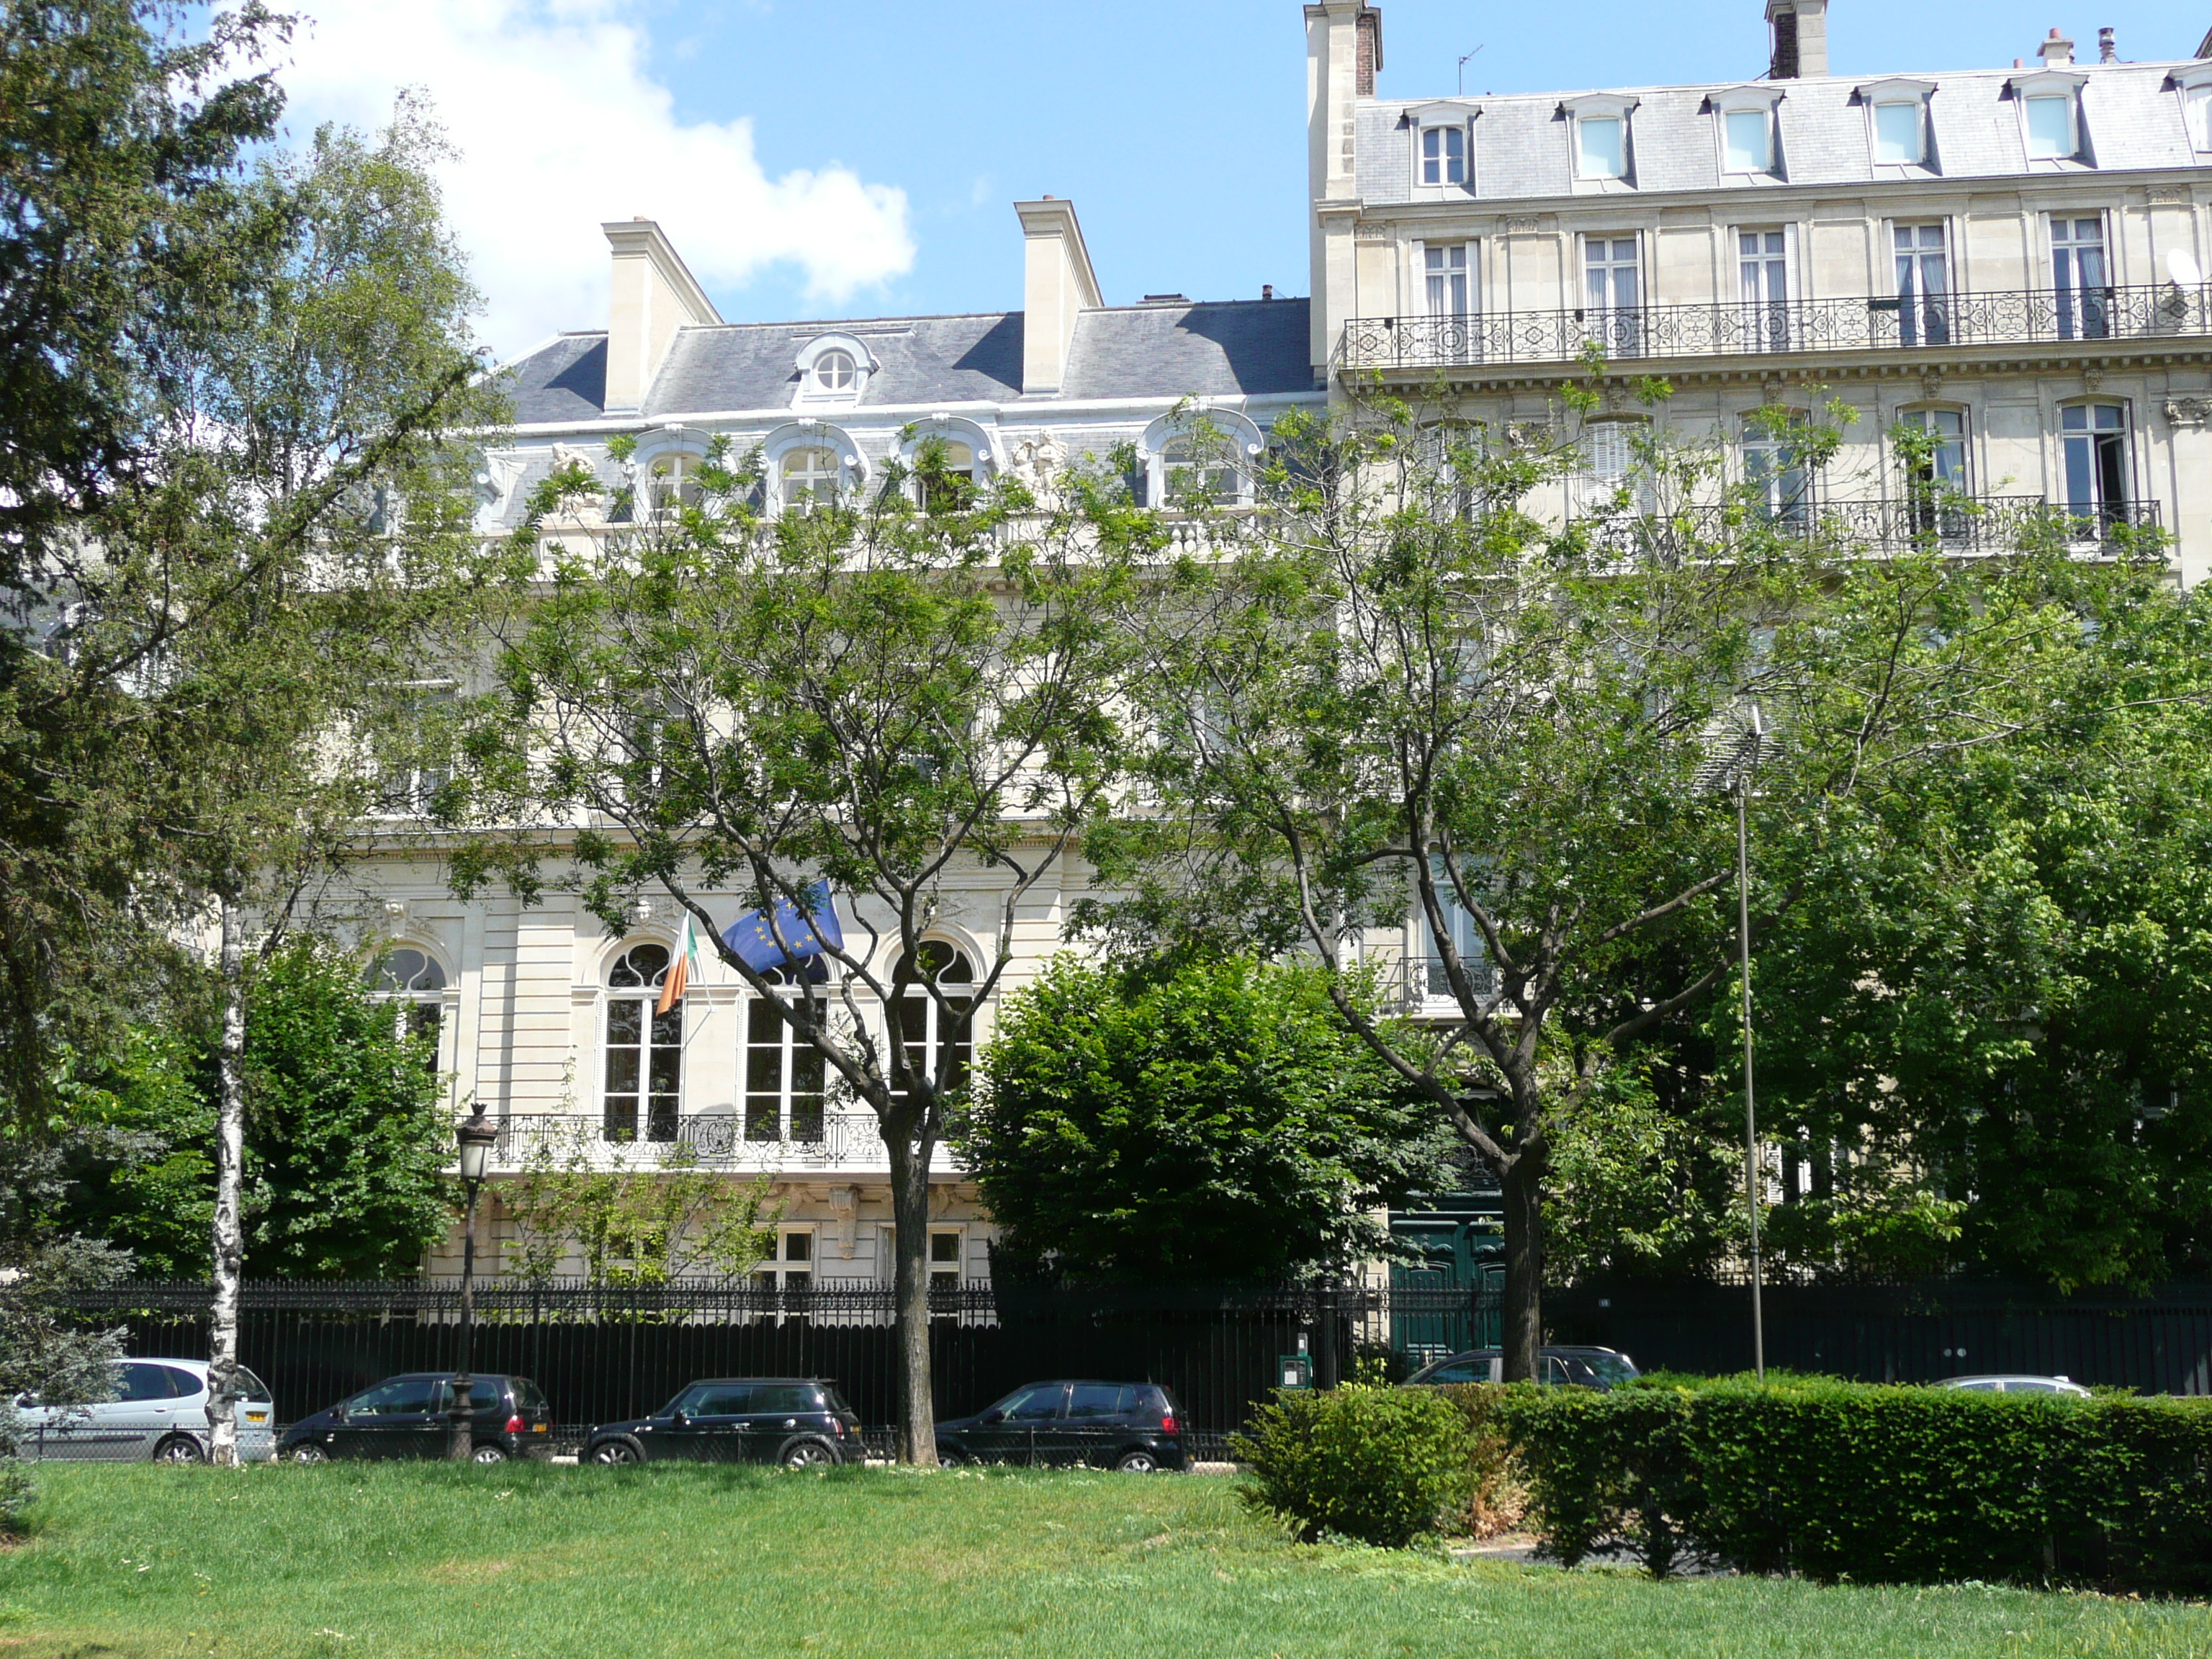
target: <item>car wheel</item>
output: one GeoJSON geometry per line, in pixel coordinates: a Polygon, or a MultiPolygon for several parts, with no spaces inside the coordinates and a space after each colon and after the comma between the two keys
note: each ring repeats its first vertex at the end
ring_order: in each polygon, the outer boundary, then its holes
{"type": "Polygon", "coordinates": [[[781,1459],[784,1468],[799,1469],[826,1466],[836,1462],[836,1453],[828,1444],[816,1440],[801,1440],[785,1449],[781,1459]]]}
{"type": "Polygon", "coordinates": [[[644,1460],[641,1449],[633,1441],[626,1439],[611,1439],[591,1446],[586,1454],[586,1461],[603,1466],[617,1467],[641,1464],[644,1460]]]}
{"type": "Polygon", "coordinates": [[[1157,1472],[1161,1467],[1157,1456],[1150,1451],[1138,1450],[1127,1453],[1119,1459],[1115,1465],[1117,1470],[1127,1473],[1148,1474],[1157,1472]]]}
{"type": "Polygon", "coordinates": [[[471,1460],[474,1463],[483,1465],[498,1464],[507,1461],[507,1455],[504,1449],[495,1444],[477,1444],[472,1447],[471,1460]]]}
{"type": "Polygon", "coordinates": [[[284,1455],[295,1463],[302,1465],[316,1465],[326,1463],[331,1461],[327,1450],[320,1445],[309,1442],[301,1443],[289,1449],[284,1455]]]}
{"type": "Polygon", "coordinates": [[[153,1462],[172,1464],[193,1464],[204,1462],[205,1455],[199,1444],[188,1436],[172,1435],[157,1444],[153,1454],[153,1462]]]}
{"type": "Polygon", "coordinates": [[[939,1449],[938,1455],[938,1462],[940,1468],[945,1469],[954,1469],[964,1466],[969,1460],[955,1450],[939,1449]]]}

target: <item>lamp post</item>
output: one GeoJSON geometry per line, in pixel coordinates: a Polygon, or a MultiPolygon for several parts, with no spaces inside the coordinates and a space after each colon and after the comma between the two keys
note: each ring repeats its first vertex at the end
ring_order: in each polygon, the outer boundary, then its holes
{"type": "Polygon", "coordinates": [[[1764,1382],[1763,1297],[1759,1204],[1759,1155],[1753,1072],[1748,870],[1747,802],[1753,778],[1769,737],[1759,708],[1753,705],[1745,722],[1708,732],[1705,759],[1696,773],[1695,787],[1710,793],[1725,789],[1735,795],[1738,836],[1739,942],[1746,1130],[1745,1183],[1755,1375],[1764,1382]]]}
{"type": "Polygon", "coordinates": [[[476,1207],[490,1150],[498,1134],[478,1103],[471,1117],[456,1126],[459,1173],[465,1194],[459,1352],[450,1416],[448,1460],[465,1462],[473,1461],[471,1349],[473,1319],[473,1273],[476,1234],[476,1207]]]}

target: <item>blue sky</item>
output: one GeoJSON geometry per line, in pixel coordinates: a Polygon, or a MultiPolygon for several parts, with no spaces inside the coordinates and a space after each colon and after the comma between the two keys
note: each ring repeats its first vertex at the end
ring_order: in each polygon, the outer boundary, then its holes
{"type": "MultiPolygon", "coordinates": [[[[605,258],[598,222],[643,212],[660,218],[727,318],[743,319],[994,309],[1019,305],[1020,260],[1012,199],[1049,192],[1074,200],[1109,302],[1168,290],[1212,299],[1305,293],[1304,28],[1297,0],[1118,0],[1112,4],[754,0],[302,0],[318,23],[292,71],[297,128],[325,116],[372,122],[403,81],[427,86],[465,152],[447,177],[449,200],[489,300],[486,336],[506,353],[557,329],[603,322],[605,258]]],[[[1464,52],[1468,91],[1498,93],[1751,78],[1765,69],[1762,0],[1666,7],[1597,0],[1540,13],[1449,0],[1387,0],[1383,96],[1449,94],[1464,52]]],[[[2111,0],[2081,15],[1977,0],[1834,0],[1831,58],[1836,74],[1996,67],[2026,57],[2055,23],[2092,59],[2100,24],[2117,27],[2121,57],[2139,61],[2193,55],[2212,9],[2169,0],[2111,0]]]]}

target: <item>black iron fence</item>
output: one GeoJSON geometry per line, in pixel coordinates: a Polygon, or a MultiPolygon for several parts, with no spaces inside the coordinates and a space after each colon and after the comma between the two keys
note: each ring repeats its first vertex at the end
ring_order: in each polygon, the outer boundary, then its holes
{"type": "Polygon", "coordinates": [[[2065,504],[2034,496],[1944,496],[1923,499],[1826,501],[1808,498],[1763,511],[1747,502],[1687,505],[1666,512],[1628,510],[1584,515],[1581,521],[1598,544],[1663,559],[1700,556],[1740,544],[1754,533],[1805,539],[1822,537],[1848,546],[1890,550],[1918,548],[1949,555],[2001,554],[2039,545],[2078,549],[2125,556],[2139,551],[2154,554],[2163,514],[2157,501],[2065,504]]]}
{"type": "MultiPolygon", "coordinates": [[[[932,1358],[936,1407],[941,1419],[976,1412],[1025,1382],[1062,1376],[1164,1383],[1176,1395],[1203,1445],[1240,1427],[1302,1356],[1310,1379],[1326,1385],[1350,1374],[1362,1346],[1412,1343],[1416,1359],[1495,1338],[1495,1293],[1350,1284],[1272,1289],[1042,1290],[1004,1284],[933,1290],[932,1358]]],[[[834,1380],[868,1426],[893,1423],[897,1381],[891,1292],[881,1286],[786,1291],[715,1284],[628,1288],[502,1283],[477,1288],[474,1368],[536,1379],[564,1430],[647,1413],[699,1376],[798,1376],[834,1380]]],[[[272,1387],[279,1423],[289,1423],[394,1373],[452,1368],[460,1298],[455,1285],[264,1283],[248,1285],[242,1299],[240,1358],[272,1387]]],[[[79,1299],[81,1318],[126,1328],[128,1352],[141,1357],[204,1358],[210,1293],[204,1285],[134,1284],[79,1299]]]]}
{"type": "MultiPolygon", "coordinates": [[[[1961,1280],[1905,1285],[1768,1285],[1763,1294],[1765,1356],[1769,1366],[1873,1382],[1915,1382],[1972,1374],[2063,1375],[2088,1385],[2106,1384],[2152,1393],[2212,1396],[2212,1285],[2173,1285],[2137,1297],[2096,1293],[2064,1297],[2045,1287],[1961,1280]]],[[[1640,1367],[1710,1375],[1749,1370],[1753,1356],[1749,1290],[1741,1285],[1620,1283],[1584,1285],[1546,1292],[1545,1319],[1554,1340],[1599,1344],[1627,1352],[1640,1367]]]]}
{"type": "Polygon", "coordinates": [[[1610,360],[2094,341],[2140,341],[2212,334],[2212,284],[2168,284],[1662,306],[1352,319],[1346,325],[1338,351],[1338,368],[1349,370],[1432,369],[1528,362],[1572,362],[1594,346],[1610,360]]]}

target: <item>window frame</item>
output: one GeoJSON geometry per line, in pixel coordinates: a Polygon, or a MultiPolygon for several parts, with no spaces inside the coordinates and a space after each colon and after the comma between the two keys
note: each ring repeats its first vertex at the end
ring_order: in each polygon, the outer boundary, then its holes
{"type": "Polygon", "coordinates": [[[2087,77],[2080,72],[2052,70],[2014,76],[2006,82],[2016,107],[2016,118],[2025,164],[2032,167],[2038,163],[2088,163],[2087,130],[2081,98],[2087,77]],[[2041,154],[2036,149],[2029,106],[2045,100],[2065,103],[2069,148],[2058,154],[2041,154]]]}
{"type": "Polygon", "coordinates": [[[775,1254],[753,1267],[750,1277],[755,1289],[784,1294],[802,1293],[816,1287],[819,1260],[820,1229],[813,1223],[780,1223],[776,1224],[775,1254]],[[804,1241],[797,1254],[793,1253],[793,1241],[804,1241]]]}
{"type": "Polygon", "coordinates": [[[1906,77],[1888,77],[1859,85],[1855,90],[1864,111],[1870,167],[1935,170],[1936,164],[1932,99],[1938,88],[1938,83],[1906,77]],[[1918,152],[1911,161],[1885,160],[1881,154],[1880,112],[1883,108],[1911,107],[1915,112],[1915,132],[1918,152]]]}
{"type": "Polygon", "coordinates": [[[2201,65],[2179,73],[2174,78],[2175,90],[2180,103],[2186,140],[2192,154],[2199,156],[2212,155],[2212,65],[2201,65]]]}
{"type": "MultiPolygon", "coordinates": [[[[1759,511],[1762,522],[1794,530],[1809,528],[1817,511],[1818,470],[1806,465],[1800,447],[1790,443],[1787,436],[1765,431],[1753,423],[1764,410],[1747,410],[1738,416],[1737,446],[1744,486],[1763,486],[1759,511]],[[1787,480],[1796,479],[1794,493],[1789,489],[1787,480]],[[1755,468],[1754,457],[1765,458],[1755,468]]],[[[1788,428],[1810,424],[1810,410],[1795,408],[1784,409],[1788,428]]]]}
{"type": "Polygon", "coordinates": [[[2062,399],[2055,406],[2054,434],[2057,441],[2059,507],[2076,519],[2108,516],[2115,508],[2130,508],[2141,499],[2132,406],[2128,399],[2101,394],[2062,399]],[[2087,453],[2088,481],[2094,497],[2085,502],[2075,499],[2072,445],[2080,441],[2087,453]],[[2105,490],[2102,460],[2107,450],[2117,455],[2120,496],[2116,501],[2105,490]],[[2117,425],[2099,426],[2095,411],[2113,410],[2118,416],[2117,425]],[[2077,410],[2084,413],[2084,423],[2078,430],[2067,428],[2068,416],[2077,410]]]}
{"type": "MultiPolygon", "coordinates": [[[[908,1052],[909,1069],[934,1084],[941,1050],[949,1041],[961,1055],[952,1088],[961,1087],[974,1074],[980,1004],[972,994],[967,1000],[964,1036],[949,1039],[943,1028],[948,1012],[919,977],[907,987],[896,1008],[886,1008],[886,1041],[900,1043],[908,1052]],[[908,1011],[918,1012],[922,1029],[917,1036],[907,1029],[908,1011]],[[921,1060],[917,1065],[913,1054],[917,1042],[921,1048],[921,1060]]],[[[934,935],[920,942],[916,954],[928,953],[933,946],[950,953],[951,960],[931,972],[930,978],[951,1000],[957,1000],[947,988],[964,983],[973,987],[981,977],[977,958],[963,942],[934,935]],[[965,964],[966,981],[942,977],[955,963],[965,964]]],[[[893,1090],[893,1098],[901,1098],[901,1091],[893,1090]]]]}
{"type": "Polygon", "coordinates": [[[982,492],[999,472],[999,447],[995,435],[976,422],[942,415],[917,424],[902,442],[898,454],[908,475],[904,487],[907,498],[926,512],[931,508],[915,470],[922,451],[932,442],[965,446],[970,453],[969,479],[974,490],[982,492]]]}
{"type": "Polygon", "coordinates": [[[654,1012],[659,989],[675,959],[673,945],[662,938],[647,935],[629,938],[607,957],[599,976],[600,1006],[598,1078],[601,1140],[614,1145],[668,1145],[679,1138],[684,1107],[686,998],[678,998],[665,1016],[654,1012]],[[636,951],[658,949],[664,961],[642,985],[619,984],[615,976],[627,967],[635,975],[643,967],[630,961],[636,951]],[[613,1053],[617,1047],[636,1049],[636,1082],[632,1088],[619,1091],[613,1087],[613,1053]],[[637,1042],[617,1043],[614,1009],[623,1002],[640,1006],[637,1042]],[[675,1087],[672,1091],[654,1087],[654,1054],[671,1051],[674,1054],[675,1087]],[[632,1100],[627,1135],[617,1135],[612,1117],[618,1097],[632,1100]],[[657,1103],[667,1100],[665,1116],[657,1103]]]}
{"type": "Polygon", "coordinates": [[[1566,118],[1569,177],[1574,187],[1601,191],[1609,184],[1617,183],[1627,189],[1636,188],[1636,165],[1634,115],[1640,100],[1612,94],[1589,94],[1563,100],[1559,107],[1566,118]],[[1585,149],[1583,133],[1586,123],[1615,121],[1620,139],[1620,171],[1589,173],[1584,170],[1585,149]]]}
{"type": "Polygon", "coordinates": [[[1164,416],[1147,427],[1141,447],[1146,469],[1144,477],[1147,504],[1169,512],[1189,510],[1171,498],[1170,473],[1196,464],[1210,473],[1234,469],[1237,487],[1231,499],[1211,501],[1210,506],[1216,510],[1249,507],[1253,503],[1254,472],[1266,453],[1266,435],[1249,416],[1233,410],[1199,409],[1180,416],[1164,416]],[[1206,458],[1200,462],[1175,459],[1170,453],[1178,442],[1189,441],[1201,424],[1211,425],[1231,447],[1228,455],[1206,458]]]}
{"type": "Polygon", "coordinates": [[[448,1007],[458,1008],[459,988],[439,952],[410,937],[388,940],[364,971],[366,994],[371,1002],[392,1007],[395,1035],[401,1039],[429,1035],[434,1068],[444,1072],[445,1031],[454,1023],[447,1018],[448,1007]],[[425,968],[408,976],[408,981],[386,988],[378,981],[390,975],[392,960],[408,953],[422,957],[425,968]],[[412,982],[425,972],[435,972],[436,984],[417,987],[412,982]]]}
{"type": "MultiPolygon", "coordinates": [[[[768,999],[748,987],[741,999],[744,1017],[738,1024],[738,1139],[751,1145],[819,1146],[828,1141],[830,1088],[826,1059],[807,1044],[785,1019],[766,1015],[762,1006],[768,999]],[[775,1102],[775,1135],[765,1136],[755,1133],[754,1102],[773,1092],[775,1102]],[[754,1056],[773,1051],[775,1054],[775,1087],[771,1091],[755,1088],[754,1056]],[[803,1092],[811,1102],[809,1113],[817,1133],[805,1137],[797,1103],[803,1092]],[[801,1091],[799,1072],[808,1065],[822,1073],[816,1088],[801,1091]],[[774,1041],[763,1041],[757,1023],[765,1018],[774,1029],[774,1041]]],[[[777,988],[777,999],[788,1004],[805,995],[817,1005],[817,1021],[829,1018],[830,976],[826,970],[799,985],[783,983],[777,988]]],[[[781,977],[783,969],[771,969],[769,977],[781,977]]]]}
{"type": "Polygon", "coordinates": [[[860,337],[842,331],[830,331],[811,337],[794,356],[795,381],[790,404],[795,410],[854,407],[860,402],[873,375],[881,367],[860,337]],[[851,362],[850,383],[836,388],[824,384],[819,371],[824,361],[841,355],[851,362]]]}

